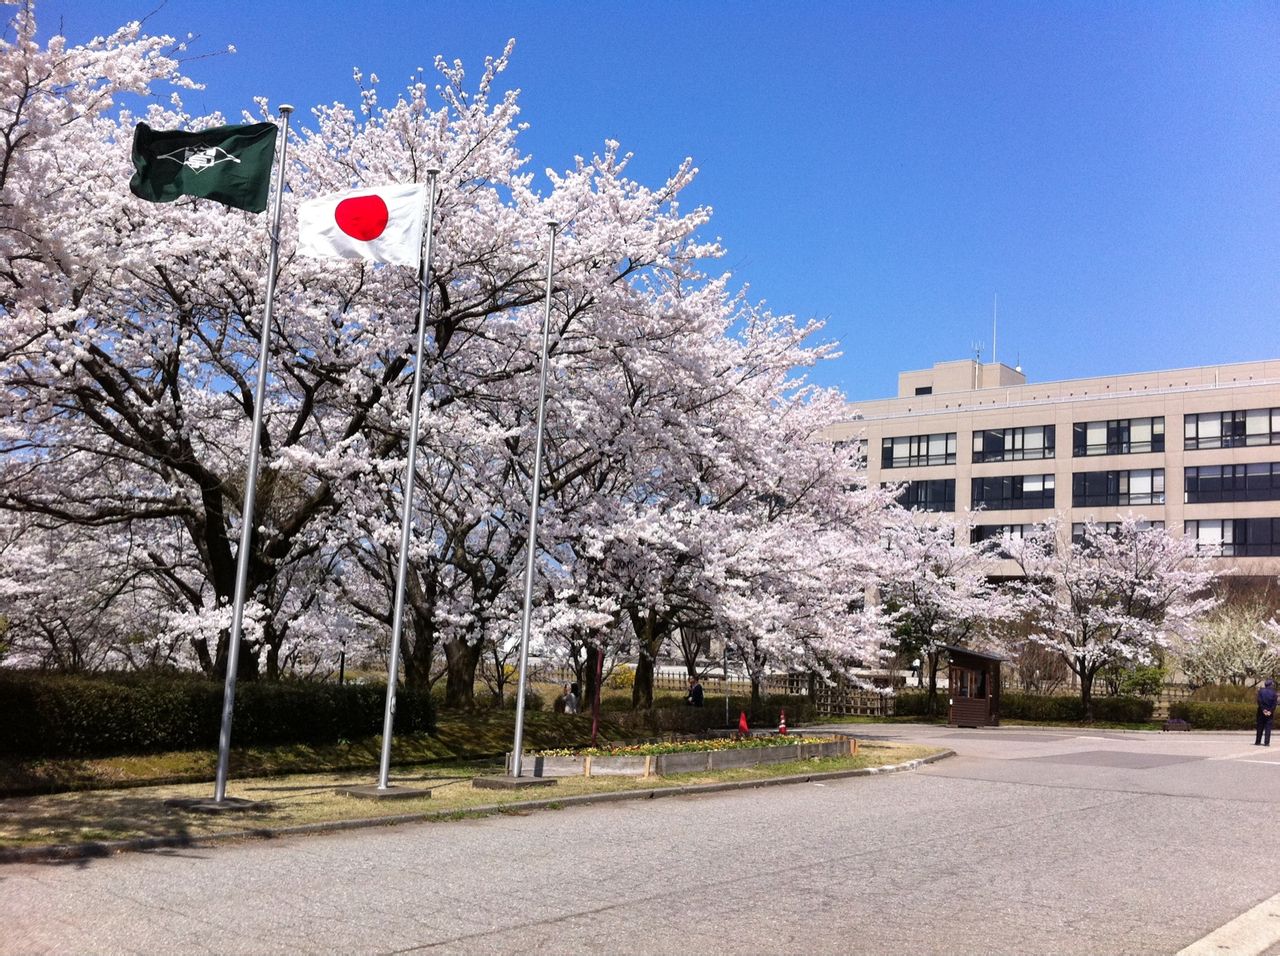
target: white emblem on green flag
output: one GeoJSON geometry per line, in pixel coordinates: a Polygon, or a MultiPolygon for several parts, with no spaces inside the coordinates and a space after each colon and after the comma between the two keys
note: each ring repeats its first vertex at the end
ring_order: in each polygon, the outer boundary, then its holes
{"type": "Polygon", "coordinates": [[[136,171],[130,182],[130,190],[140,198],[155,202],[171,202],[183,196],[202,197],[252,212],[266,210],[271,171],[274,160],[277,128],[274,123],[222,126],[194,132],[153,130],[145,123],[139,123],[134,132],[133,159],[136,171]]]}
{"type": "Polygon", "coordinates": [[[177,151],[159,156],[158,158],[175,161],[198,173],[226,161],[241,163],[240,159],[228,153],[220,147],[213,147],[201,149],[184,148],[177,151]]]}

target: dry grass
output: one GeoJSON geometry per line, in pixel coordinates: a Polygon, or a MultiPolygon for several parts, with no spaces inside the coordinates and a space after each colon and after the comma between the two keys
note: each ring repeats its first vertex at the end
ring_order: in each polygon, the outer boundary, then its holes
{"type": "MultiPolygon", "coordinates": [[[[91,758],[0,759],[0,796],[67,790],[89,790],[159,783],[172,784],[213,780],[218,752],[211,749],[91,758]]],[[[415,766],[435,761],[462,762],[499,755],[511,748],[515,716],[509,711],[441,715],[435,735],[399,736],[393,739],[392,765],[415,766]]],[[[330,771],[371,772],[379,765],[381,736],[330,744],[295,744],[274,746],[236,747],[233,728],[231,772],[237,778],[330,771]]],[[[527,749],[563,746],[585,746],[590,740],[590,716],[531,712],[526,715],[525,736],[527,749]]],[[[607,722],[601,729],[605,739],[621,734],[607,722]]]]}
{"type": "Polygon", "coordinates": [[[329,773],[260,778],[233,778],[227,795],[267,802],[265,809],[241,813],[206,816],[164,806],[164,800],[177,797],[210,797],[213,790],[207,783],[87,791],[0,800],[0,847],[93,842],[157,836],[195,839],[226,832],[442,811],[463,814],[519,801],[628,790],[648,790],[702,783],[762,779],[793,774],[872,767],[898,763],[939,752],[937,748],[875,742],[862,744],[858,756],[798,761],[757,768],[646,779],[618,777],[562,778],[554,788],[531,791],[477,790],[470,782],[478,774],[500,772],[494,765],[458,764],[412,768],[391,775],[393,784],[433,789],[430,798],[381,802],[355,799],[336,794],[337,787],[376,783],[374,773],[329,773]]]}

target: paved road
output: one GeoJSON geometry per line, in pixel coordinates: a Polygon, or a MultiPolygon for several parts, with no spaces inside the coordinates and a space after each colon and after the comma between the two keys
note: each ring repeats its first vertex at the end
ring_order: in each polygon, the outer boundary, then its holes
{"type": "Polygon", "coordinates": [[[944,744],[960,755],[913,773],[727,794],[678,798],[201,849],[126,855],[76,864],[0,866],[0,952],[195,952],[768,953],[1173,953],[1280,891],[1280,855],[1280,748],[1255,748],[1239,735],[1074,733],[1009,728],[976,732],[890,725],[856,728],[863,734],[944,744]]]}

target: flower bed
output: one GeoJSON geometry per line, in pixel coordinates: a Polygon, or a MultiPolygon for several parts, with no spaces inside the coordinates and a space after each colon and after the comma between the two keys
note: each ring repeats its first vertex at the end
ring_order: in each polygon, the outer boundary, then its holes
{"type": "MultiPolygon", "coordinates": [[[[856,740],[846,737],[790,737],[771,736],[742,739],[717,739],[652,743],[610,748],[591,748],[577,751],[555,750],[525,755],[521,761],[525,771],[536,777],[624,775],[629,776],[649,776],[714,770],[733,769],[817,757],[845,756],[857,752],[856,740]]],[[[509,772],[511,760],[508,754],[507,763],[509,772]]]]}

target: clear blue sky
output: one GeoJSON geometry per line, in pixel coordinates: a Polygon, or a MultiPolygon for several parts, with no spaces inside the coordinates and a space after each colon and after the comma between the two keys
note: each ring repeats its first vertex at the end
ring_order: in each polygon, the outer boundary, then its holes
{"type": "MultiPolygon", "coordinates": [[[[316,103],[356,101],[352,67],[379,74],[384,98],[438,54],[463,59],[478,75],[484,56],[518,40],[506,85],[520,88],[534,169],[563,168],[612,137],[637,154],[633,170],[643,181],[658,182],[688,154],[703,170],[688,199],[715,207],[711,231],[728,245],[727,268],[776,310],[823,318],[846,354],[817,377],[857,399],[894,394],[897,371],[966,356],[975,340],[991,345],[992,294],[999,293],[999,359],[1019,359],[1032,380],[1280,357],[1280,4],[1243,2],[1079,3],[702,2],[554,3],[543,0],[335,0],[232,2],[169,0],[148,21],[151,32],[198,35],[197,52],[236,45],[238,54],[192,62],[189,72],[209,88],[186,97],[191,110],[220,109],[234,117],[258,93],[305,110],[316,103]]],[[[45,0],[37,6],[43,36],[59,29],[77,41],[153,11],[158,0],[45,0]]]]}

